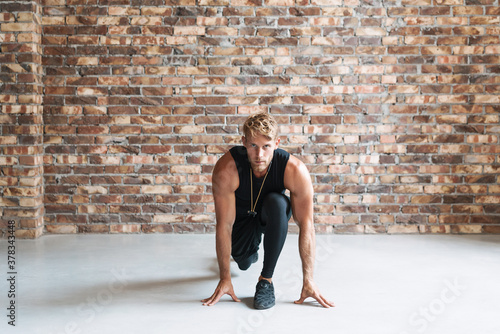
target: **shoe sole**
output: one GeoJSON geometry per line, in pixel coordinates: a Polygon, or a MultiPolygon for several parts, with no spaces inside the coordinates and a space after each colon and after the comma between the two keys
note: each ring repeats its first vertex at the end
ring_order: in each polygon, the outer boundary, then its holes
{"type": "Polygon", "coordinates": [[[259,306],[254,304],[254,308],[257,310],[263,310],[271,308],[275,306],[275,303],[274,303],[271,305],[266,307],[262,306],[259,306]]]}

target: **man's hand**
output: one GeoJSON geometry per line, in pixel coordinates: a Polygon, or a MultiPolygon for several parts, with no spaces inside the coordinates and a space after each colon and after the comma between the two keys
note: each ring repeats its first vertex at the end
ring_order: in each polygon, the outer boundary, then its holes
{"type": "Polygon", "coordinates": [[[216,288],[214,294],[210,297],[202,300],[204,306],[212,306],[216,304],[220,299],[223,295],[227,294],[232,297],[232,299],[236,302],[240,302],[240,299],[237,298],[234,292],[232,284],[230,280],[220,280],[217,287],[216,288]]]}
{"type": "Polygon", "coordinates": [[[302,304],[306,298],[311,297],[317,300],[323,307],[328,308],[333,307],[335,306],[333,302],[329,301],[322,296],[314,282],[310,282],[306,281],[307,282],[304,282],[301,294],[300,299],[294,302],[296,304],[302,304]]]}

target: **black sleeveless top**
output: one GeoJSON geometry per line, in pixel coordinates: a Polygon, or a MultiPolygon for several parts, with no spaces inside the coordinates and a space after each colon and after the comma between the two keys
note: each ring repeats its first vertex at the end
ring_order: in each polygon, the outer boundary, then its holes
{"type": "MultiPolygon", "coordinates": [[[[236,164],[239,177],[239,186],[235,192],[236,202],[236,220],[238,221],[249,216],[247,211],[251,210],[250,171],[250,163],[248,159],[246,147],[242,146],[237,146],[230,149],[230,152],[236,164]]],[[[275,149],[273,157],[268,175],[257,203],[255,211],[260,214],[262,208],[263,200],[267,194],[272,192],[285,193],[284,178],[285,168],[291,154],[281,149],[275,149]]],[[[253,187],[254,205],[264,178],[258,178],[252,175],[253,183],[253,187]]]]}

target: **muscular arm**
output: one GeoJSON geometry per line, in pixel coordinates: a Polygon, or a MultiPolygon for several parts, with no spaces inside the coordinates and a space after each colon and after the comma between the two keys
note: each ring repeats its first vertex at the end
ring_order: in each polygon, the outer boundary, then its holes
{"type": "Polygon", "coordinates": [[[315,235],[313,219],[313,195],[314,193],[310,176],[306,166],[299,160],[291,155],[285,171],[285,187],[290,190],[290,194],[293,216],[299,227],[299,251],[301,259],[303,272],[303,287],[300,299],[295,303],[302,303],[307,297],[314,297],[323,307],[331,307],[335,305],[323,297],[320,293],[313,280],[314,272],[315,248],[315,235]]]}
{"type": "Polygon", "coordinates": [[[309,174],[304,164],[292,156],[291,157],[285,173],[285,181],[290,180],[287,188],[289,189],[293,215],[294,219],[299,227],[299,250],[303,268],[303,277],[304,281],[313,279],[315,252],[315,237],[313,221],[313,189],[309,174]]]}
{"type": "Polygon", "coordinates": [[[230,177],[228,177],[227,166],[222,167],[218,164],[214,170],[213,181],[213,192],[216,217],[216,248],[218,261],[220,272],[220,279],[231,279],[230,270],[231,238],[232,228],[235,217],[235,198],[234,191],[231,191],[230,183],[231,183],[230,177]]]}
{"type": "Polygon", "coordinates": [[[214,199],[216,218],[216,249],[220,275],[220,281],[213,295],[206,299],[202,300],[203,305],[211,306],[218,302],[224,294],[228,294],[236,301],[240,301],[234,293],[231,281],[230,264],[232,227],[234,223],[236,213],[235,202],[235,190],[237,189],[239,181],[235,163],[230,154],[228,153],[221,158],[216,165],[212,177],[212,188],[214,199]]]}

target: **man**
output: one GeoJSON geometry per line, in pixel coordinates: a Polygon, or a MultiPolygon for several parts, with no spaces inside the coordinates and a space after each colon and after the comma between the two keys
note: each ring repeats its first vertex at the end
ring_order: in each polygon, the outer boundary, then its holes
{"type": "Polygon", "coordinates": [[[265,112],[250,116],[243,125],[244,134],[242,138],[243,146],[234,147],[219,160],[214,168],[212,181],[216,218],[216,249],[220,274],[220,280],[212,296],[201,301],[206,305],[211,306],[217,303],[223,295],[228,294],[235,301],[240,302],[233,290],[230,271],[231,255],[241,270],[245,270],[258,260],[258,249],[264,232],[264,255],[263,268],[256,287],[254,305],[255,309],[267,309],[275,305],[274,288],[272,278],[275,267],[286,238],[288,223],[292,213],[300,229],[299,240],[299,248],[303,272],[303,285],[300,299],[294,302],[301,305],[307,297],[312,297],[325,307],[334,307],[333,303],[325,299],[320,293],[313,280],[313,271],[315,248],[315,235],[313,223],[313,188],[307,168],[300,160],[283,150],[279,149],[278,126],[274,118],[265,112]],[[283,194],[287,188],[290,192],[290,199],[283,194]]]}

